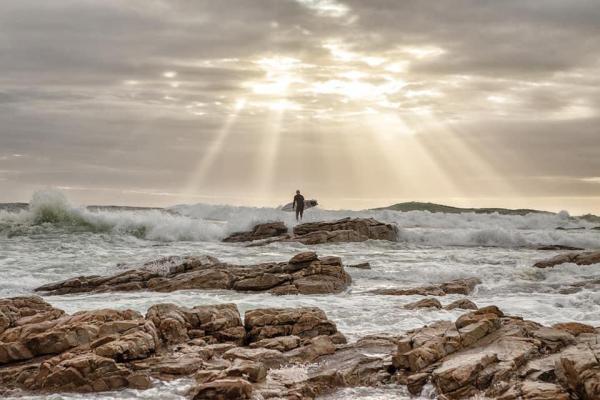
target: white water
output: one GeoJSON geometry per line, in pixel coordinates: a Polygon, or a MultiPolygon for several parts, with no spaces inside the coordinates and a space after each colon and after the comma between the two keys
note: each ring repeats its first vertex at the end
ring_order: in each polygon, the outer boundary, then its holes
{"type": "MultiPolygon", "coordinates": [[[[400,227],[399,242],[372,241],[348,244],[312,246],[320,255],[340,255],[346,264],[370,261],[373,270],[347,269],[353,278],[353,286],[346,293],[322,296],[290,296],[276,297],[266,294],[249,294],[224,291],[184,291],[169,293],[128,293],[47,297],[48,301],[68,312],[101,307],[131,308],[144,312],[152,303],[165,302],[189,305],[235,302],[242,312],[258,307],[289,306],[317,306],[323,308],[339,329],[351,339],[374,333],[397,334],[435,320],[456,318],[461,311],[403,310],[402,305],[417,300],[415,296],[383,296],[368,294],[369,290],[382,287],[410,287],[475,275],[483,281],[470,298],[480,306],[495,304],[506,312],[548,324],[566,321],[578,321],[600,326],[600,292],[589,288],[568,296],[558,292],[562,286],[600,277],[600,265],[582,267],[569,265],[543,270],[531,268],[535,261],[557,253],[533,250],[536,245],[559,244],[600,249],[600,231],[590,229],[595,225],[561,215],[533,214],[521,216],[462,214],[434,214],[426,212],[362,211],[331,211],[312,209],[306,212],[306,221],[329,220],[350,216],[370,216],[382,221],[396,223],[400,227]],[[570,231],[556,230],[558,227],[587,229],[570,231]]],[[[228,262],[248,264],[266,261],[282,261],[309,247],[290,243],[248,248],[238,245],[219,243],[220,239],[232,232],[249,228],[259,222],[282,220],[292,227],[293,215],[276,209],[202,205],[176,206],[166,212],[158,210],[116,211],[92,211],[71,205],[60,192],[39,192],[32,200],[30,210],[17,213],[0,212],[0,297],[28,294],[39,285],[80,275],[114,273],[121,262],[139,264],[162,256],[211,255],[228,262]]],[[[183,398],[187,381],[167,384],[161,382],[148,392],[128,391],[92,396],[96,399],[183,398]]],[[[341,391],[331,398],[408,399],[403,388],[359,389],[341,391]]],[[[58,395],[48,399],[82,399],[90,396],[58,395]]],[[[445,304],[461,297],[453,295],[439,298],[445,304]]]]}

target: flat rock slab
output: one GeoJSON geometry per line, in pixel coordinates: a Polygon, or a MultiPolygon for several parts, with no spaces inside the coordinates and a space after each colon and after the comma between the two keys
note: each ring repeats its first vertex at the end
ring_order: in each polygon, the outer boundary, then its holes
{"type": "MultiPolygon", "coordinates": [[[[297,255],[287,262],[271,263],[243,266],[224,263],[212,257],[171,257],[144,264],[140,267],[111,276],[82,276],[38,287],[34,290],[50,295],[58,295],[88,292],[149,291],[166,292],[190,289],[222,289],[240,291],[266,291],[276,294],[316,294],[339,293],[346,289],[351,283],[350,275],[346,273],[339,257],[319,257],[313,252],[304,252],[297,255]]],[[[0,315],[0,328],[3,320],[0,315]]]]}
{"type": "Polygon", "coordinates": [[[477,278],[465,278],[427,286],[412,288],[384,288],[371,291],[369,293],[384,295],[410,295],[433,296],[444,296],[448,294],[461,294],[466,295],[471,294],[477,285],[482,282],[477,278]]]}
{"type": "Polygon", "coordinates": [[[600,251],[589,251],[587,252],[572,252],[568,253],[560,254],[552,258],[540,261],[535,263],[533,267],[540,268],[547,268],[556,266],[561,264],[568,263],[573,263],[579,265],[589,265],[596,264],[600,263],[600,251]]]}

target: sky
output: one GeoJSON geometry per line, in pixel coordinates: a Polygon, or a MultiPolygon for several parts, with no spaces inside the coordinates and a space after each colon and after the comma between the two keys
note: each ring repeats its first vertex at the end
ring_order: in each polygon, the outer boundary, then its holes
{"type": "Polygon", "coordinates": [[[78,203],[164,206],[180,203],[213,203],[272,207],[290,201],[297,188],[326,208],[369,208],[404,201],[431,201],[460,206],[524,207],[576,213],[600,212],[600,4],[595,0],[222,0],[55,0],[51,1],[3,0],[0,4],[0,202],[27,201],[37,189],[56,188],[78,203]]]}

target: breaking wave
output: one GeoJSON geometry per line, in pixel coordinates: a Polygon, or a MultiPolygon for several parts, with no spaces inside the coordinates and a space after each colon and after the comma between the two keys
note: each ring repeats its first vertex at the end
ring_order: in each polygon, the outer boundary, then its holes
{"type": "MultiPolygon", "coordinates": [[[[0,211],[0,234],[11,237],[49,233],[58,230],[68,233],[86,232],[129,235],[142,239],[165,242],[184,241],[218,241],[233,232],[249,229],[257,223],[281,220],[291,227],[295,224],[294,214],[274,208],[241,207],[203,204],[174,206],[166,209],[93,209],[73,205],[61,191],[45,190],[34,194],[28,209],[17,212],[0,211]]],[[[314,208],[305,213],[305,221],[325,221],[348,217],[371,217],[384,222],[396,224],[399,228],[398,243],[423,246],[460,246],[533,247],[541,245],[561,245],[588,248],[600,248],[600,231],[589,229],[594,227],[592,223],[569,217],[567,213],[551,214],[503,215],[466,213],[462,214],[446,214],[423,211],[400,212],[385,210],[352,211],[348,210],[326,210],[314,208]],[[582,228],[578,230],[557,230],[557,228],[582,228]]]]}

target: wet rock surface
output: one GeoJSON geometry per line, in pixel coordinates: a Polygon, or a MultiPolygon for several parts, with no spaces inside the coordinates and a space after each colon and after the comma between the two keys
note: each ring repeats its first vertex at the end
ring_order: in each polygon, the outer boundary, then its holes
{"type": "Polygon", "coordinates": [[[30,392],[97,392],[128,388],[145,389],[152,385],[151,378],[169,379],[196,374],[196,379],[200,384],[193,398],[221,398],[219,392],[226,396],[239,396],[243,393],[251,393],[253,387],[241,381],[256,383],[264,381],[268,370],[286,364],[311,362],[321,356],[335,353],[337,344],[345,343],[345,338],[320,309],[311,308],[251,310],[248,314],[244,325],[235,304],[206,305],[189,308],[168,304],[158,304],[151,307],[145,316],[130,310],[93,310],[68,315],[37,297],[20,297],[0,300],[4,311],[10,310],[13,315],[25,315],[15,319],[0,335],[0,395],[19,390],[30,392]],[[289,330],[294,336],[284,336],[277,333],[289,330]]]}
{"type": "Polygon", "coordinates": [[[540,246],[536,248],[536,250],[545,251],[553,251],[562,250],[575,251],[584,250],[583,248],[570,246],[562,245],[548,245],[544,246],[540,246]]]}
{"type": "Polygon", "coordinates": [[[410,295],[433,296],[444,296],[448,294],[460,294],[467,295],[472,293],[477,285],[482,282],[477,278],[465,278],[427,286],[412,288],[384,288],[371,291],[369,293],[384,295],[410,295]]]}
{"type": "Polygon", "coordinates": [[[600,251],[589,251],[585,252],[573,252],[561,254],[558,255],[549,259],[543,260],[535,263],[533,267],[542,268],[547,268],[557,266],[566,263],[573,263],[579,265],[589,265],[596,264],[600,263],[600,251]]]}
{"type": "MultiPolygon", "coordinates": [[[[257,309],[246,312],[243,320],[234,304],[204,305],[189,308],[168,304],[155,304],[144,315],[130,310],[93,310],[68,315],[37,297],[20,297],[0,300],[0,309],[5,320],[0,337],[0,395],[21,391],[41,393],[74,392],[99,392],[129,388],[144,389],[153,386],[153,379],[168,380],[190,376],[195,382],[187,397],[194,399],[312,399],[343,387],[395,384],[406,385],[412,394],[419,394],[425,384],[432,384],[438,399],[464,399],[474,396],[506,400],[519,399],[573,399],[588,400],[600,398],[600,330],[584,324],[566,323],[545,327],[537,323],[506,315],[493,305],[463,314],[455,321],[441,321],[407,332],[401,336],[368,336],[349,344],[321,309],[313,307],[257,309]]],[[[303,254],[297,261],[311,259],[303,254]]]]}
{"type": "Polygon", "coordinates": [[[368,270],[372,269],[370,263],[368,262],[364,262],[358,264],[348,265],[345,267],[350,268],[364,269],[368,270]]]}
{"type": "MultiPolygon", "coordinates": [[[[341,259],[337,257],[319,257],[313,252],[299,253],[287,262],[269,263],[245,266],[233,265],[221,262],[213,257],[198,257],[166,258],[111,276],[83,276],[69,279],[61,282],[44,285],[34,290],[51,295],[57,295],[87,292],[149,291],[166,292],[190,289],[223,289],[239,291],[268,291],[274,294],[315,294],[338,293],[346,289],[351,282],[350,276],[344,269],[341,259]]],[[[0,313],[0,330],[4,319],[0,313]]]]}
{"type": "Polygon", "coordinates": [[[222,240],[229,243],[235,242],[244,242],[267,239],[268,238],[279,237],[288,233],[288,229],[283,222],[270,222],[256,225],[251,231],[234,233],[222,240]]]}
{"type": "Polygon", "coordinates": [[[454,322],[439,322],[410,332],[400,340],[397,350],[393,357],[393,365],[396,370],[394,378],[398,383],[406,384],[413,394],[418,394],[426,383],[432,383],[441,399],[462,399],[477,395],[498,399],[595,399],[600,397],[600,366],[598,362],[600,331],[594,329],[592,333],[580,333],[577,337],[562,329],[544,327],[534,322],[506,316],[497,307],[489,306],[463,315],[454,322]]]}
{"type": "Polygon", "coordinates": [[[225,239],[224,242],[246,242],[255,241],[249,246],[258,246],[276,242],[298,242],[307,245],[330,243],[357,242],[369,240],[380,240],[397,241],[397,229],[395,225],[383,223],[371,218],[345,218],[335,221],[305,223],[295,226],[291,234],[284,231],[281,225],[272,226],[268,224],[261,224],[254,227],[252,231],[237,233],[225,239]]]}

